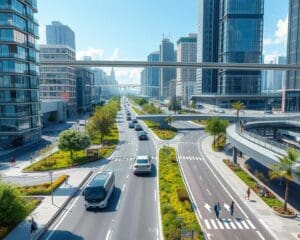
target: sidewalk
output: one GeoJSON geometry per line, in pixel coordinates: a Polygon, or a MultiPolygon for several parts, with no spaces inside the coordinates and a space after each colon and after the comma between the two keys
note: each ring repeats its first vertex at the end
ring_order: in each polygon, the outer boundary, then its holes
{"type": "Polygon", "coordinates": [[[244,196],[246,191],[248,187],[242,180],[223,163],[223,159],[227,159],[230,157],[222,152],[215,152],[211,149],[212,137],[207,137],[203,140],[201,148],[206,157],[225,180],[231,188],[235,190],[236,194],[240,197],[240,199],[250,210],[271,234],[275,239],[282,240],[286,240],[299,239],[296,234],[300,234],[300,220],[296,218],[297,219],[289,219],[280,217],[274,213],[272,209],[267,205],[263,202],[264,201],[251,190],[251,201],[246,200],[244,196]]]}
{"type": "Polygon", "coordinates": [[[56,216],[59,212],[63,210],[66,205],[81,186],[90,175],[91,174],[90,170],[84,169],[81,171],[75,172],[70,175],[67,186],[64,182],[58,189],[54,190],[54,204],[51,203],[51,196],[47,196],[43,199],[41,203],[31,214],[27,219],[22,222],[14,229],[9,233],[5,240],[22,240],[37,239],[52,221],[55,220],[56,216]],[[34,236],[30,236],[30,224],[28,220],[30,220],[32,216],[37,223],[38,229],[34,236]]]}

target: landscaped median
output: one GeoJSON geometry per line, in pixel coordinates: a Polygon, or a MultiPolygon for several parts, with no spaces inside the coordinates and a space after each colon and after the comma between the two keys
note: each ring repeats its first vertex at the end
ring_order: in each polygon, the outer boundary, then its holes
{"type": "Polygon", "coordinates": [[[162,218],[163,232],[165,239],[181,239],[181,230],[185,232],[188,231],[193,232],[193,240],[205,239],[201,230],[194,211],[183,181],[176,158],[176,152],[174,148],[167,147],[163,147],[159,153],[159,184],[161,211],[162,218]]]}
{"type": "Polygon", "coordinates": [[[169,140],[175,137],[177,133],[177,129],[173,127],[171,127],[168,129],[161,129],[158,123],[156,123],[149,121],[144,121],[144,122],[159,138],[163,140],[169,140]]]}

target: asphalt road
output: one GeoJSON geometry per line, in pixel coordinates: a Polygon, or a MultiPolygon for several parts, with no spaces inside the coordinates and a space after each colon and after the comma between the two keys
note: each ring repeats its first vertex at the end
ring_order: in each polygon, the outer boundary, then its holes
{"type": "Polygon", "coordinates": [[[42,237],[41,239],[52,240],[76,239],[103,239],[107,240],[114,239],[130,240],[137,239],[160,239],[159,234],[160,230],[159,225],[157,190],[156,165],[156,151],[155,146],[152,140],[144,141],[138,141],[136,132],[128,127],[123,109],[117,119],[119,125],[120,135],[120,144],[112,157],[110,162],[102,167],[102,169],[114,169],[116,178],[116,188],[112,196],[106,209],[94,211],[86,211],[84,207],[84,199],[80,194],[72,200],[66,209],[56,221],[42,237]],[[135,176],[132,172],[132,168],[133,160],[136,155],[149,155],[154,156],[152,172],[150,176],[135,176]]]}
{"type": "MultiPolygon", "coordinates": [[[[178,145],[178,158],[181,163],[182,167],[193,196],[193,201],[196,207],[201,224],[207,233],[209,239],[228,240],[239,240],[237,239],[246,240],[271,240],[273,238],[257,218],[252,214],[235,193],[219,174],[204,154],[202,148],[202,141],[205,134],[203,130],[191,131],[185,131],[181,130],[184,134],[178,145]],[[214,210],[214,205],[218,202],[220,203],[222,210],[220,216],[220,220],[217,219],[214,210]],[[235,202],[234,214],[231,217],[229,207],[231,200],[235,202]]],[[[187,127],[187,123],[182,124],[187,127]]],[[[190,128],[194,125],[190,124],[190,128]]],[[[177,125],[181,123],[178,121],[177,125]]]]}

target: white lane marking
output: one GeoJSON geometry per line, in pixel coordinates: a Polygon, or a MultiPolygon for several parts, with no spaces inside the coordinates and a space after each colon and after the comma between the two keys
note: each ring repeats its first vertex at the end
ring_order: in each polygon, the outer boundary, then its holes
{"type": "Polygon", "coordinates": [[[265,223],[262,219],[258,219],[259,221],[265,228],[272,236],[275,240],[278,240],[278,237],[273,233],[274,232],[270,230],[270,229],[265,223]]]}
{"type": "Polygon", "coordinates": [[[214,229],[218,229],[218,227],[214,220],[215,219],[212,219],[210,220],[212,225],[214,229]]]}
{"type": "Polygon", "coordinates": [[[205,221],[205,224],[208,229],[212,229],[211,228],[209,221],[207,219],[203,220],[205,221]]]}
{"type": "Polygon", "coordinates": [[[122,192],[124,192],[126,184],[123,184],[122,188],[122,192]]]}
{"type": "Polygon", "coordinates": [[[211,194],[209,190],[207,189],[206,189],[209,195],[210,197],[211,195],[211,194]]]}
{"type": "Polygon", "coordinates": [[[221,219],[221,221],[224,225],[226,229],[230,229],[230,227],[226,219],[221,219]]]}
{"type": "Polygon", "coordinates": [[[232,228],[233,229],[237,229],[237,228],[234,224],[232,220],[231,219],[229,223],[232,228]]]}
{"type": "Polygon", "coordinates": [[[111,230],[108,230],[105,240],[109,240],[111,235],[111,230]]]}
{"type": "Polygon", "coordinates": [[[129,177],[129,173],[126,178],[128,179],[129,177]]]}
{"type": "Polygon", "coordinates": [[[248,218],[247,220],[246,220],[249,225],[252,229],[256,229],[256,228],[253,224],[248,218]]]}
{"type": "Polygon", "coordinates": [[[156,190],[154,190],[154,197],[155,203],[157,201],[156,192],[156,190]]]}
{"type": "MultiPolygon", "coordinates": [[[[204,162],[210,170],[211,172],[222,187],[229,196],[231,199],[235,199],[233,197],[224,185],[216,174],[209,165],[205,159],[204,161],[204,162]]],[[[235,201],[237,206],[238,206],[243,215],[247,218],[249,218],[242,208],[241,207],[237,201],[235,201]]],[[[200,150],[202,149],[199,149],[200,152],[201,152],[200,150]]],[[[198,147],[199,148],[199,144],[198,147]]],[[[204,159],[206,158],[202,158],[204,159]]]]}
{"type": "Polygon", "coordinates": [[[242,225],[247,229],[249,229],[249,227],[244,220],[241,220],[242,225]]]}
{"type": "Polygon", "coordinates": [[[230,212],[230,206],[226,203],[224,203],[224,208],[227,209],[228,212],[230,212]]]}
{"type": "Polygon", "coordinates": [[[80,196],[80,194],[74,201],[72,204],[66,211],[62,217],[59,221],[51,231],[47,238],[45,239],[48,240],[51,238],[51,237],[55,232],[58,227],[62,222],[67,215],[74,206],[77,201],[79,200],[80,196]]]}
{"type": "Polygon", "coordinates": [[[237,225],[239,229],[243,229],[243,228],[239,221],[235,219],[234,220],[235,224],[237,225]]]}
{"type": "Polygon", "coordinates": [[[156,229],[157,239],[159,239],[159,236],[158,238],[159,235],[159,231],[157,227],[156,229]]]}
{"type": "Polygon", "coordinates": [[[218,219],[216,220],[218,224],[220,229],[224,229],[224,226],[222,222],[218,219]]]}
{"type": "Polygon", "coordinates": [[[211,213],[211,208],[209,204],[207,202],[204,207],[211,213]]]}
{"type": "Polygon", "coordinates": [[[265,239],[262,234],[258,231],[256,231],[256,232],[262,240],[266,240],[265,239]]]}
{"type": "Polygon", "coordinates": [[[202,182],[203,180],[203,179],[199,174],[199,178],[202,182]]]}

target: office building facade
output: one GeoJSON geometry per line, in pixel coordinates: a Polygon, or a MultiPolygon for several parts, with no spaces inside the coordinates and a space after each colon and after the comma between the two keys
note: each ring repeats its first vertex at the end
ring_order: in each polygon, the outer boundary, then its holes
{"type": "MultiPolygon", "coordinates": [[[[149,67],[148,69],[147,67],[145,74],[146,74],[145,78],[146,76],[145,86],[146,84],[145,94],[150,97],[159,97],[159,92],[160,74],[160,69],[156,67],[149,67]]],[[[159,52],[154,52],[150,54],[149,54],[147,58],[147,61],[150,62],[159,62],[160,60],[160,56],[159,52]]]]}
{"type": "MultiPolygon", "coordinates": [[[[172,79],[176,79],[176,69],[174,68],[162,68],[160,71],[160,97],[166,98],[169,97],[169,83],[172,79]]],[[[175,62],[176,60],[176,54],[174,50],[174,44],[168,39],[166,38],[165,37],[160,45],[160,61],[163,62],[175,62]]]]}
{"type": "MultiPolygon", "coordinates": [[[[299,53],[300,45],[300,27],[299,23],[300,19],[300,4],[299,0],[289,0],[289,19],[288,34],[287,57],[287,64],[300,64],[300,51],[299,53]]],[[[285,87],[285,91],[284,95],[285,105],[283,110],[289,112],[300,112],[300,71],[288,71],[287,76],[285,87]]]]}
{"type": "MultiPolygon", "coordinates": [[[[187,105],[190,97],[194,94],[194,90],[196,85],[196,68],[177,68],[176,85],[176,96],[180,98],[185,106],[187,105]]],[[[181,37],[177,42],[177,62],[190,63],[197,63],[197,34],[189,34],[189,37],[181,37]]]]}
{"type": "Polygon", "coordinates": [[[12,0],[8,1],[1,1],[0,8],[0,150],[18,146],[38,141],[41,136],[40,109],[39,92],[39,78],[38,61],[39,61],[37,48],[38,28],[38,24],[33,16],[37,13],[37,7],[36,0],[27,1],[12,0]]]}
{"type": "Polygon", "coordinates": [[[74,50],[76,49],[75,40],[75,34],[72,29],[68,26],[61,23],[57,21],[53,21],[51,25],[46,25],[46,44],[49,45],[65,45],[73,49],[74,50]]]}
{"type": "Polygon", "coordinates": [[[76,88],[77,106],[78,112],[87,112],[92,110],[92,88],[94,85],[94,75],[93,73],[90,69],[86,68],[79,68],[75,70],[76,76],[76,88]]]}
{"type": "MultiPolygon", "coordinates": [[[[198,22],[197,29],[198,27],[197,46],[197,62],[218,62],[219,33],[219,16],[220,0],[199,0],[199,5],[198,22]]],[[[197,78],[196,91],[195,90],[196,95],[217,93],[218,75],[218,71],[215,69],[197,69],[197,78]]]]}
{"type": "MultiPolygon", "coordinates": [[[[76,88],[76,76],[74,67],[64,66],[48,66],[40,65],[40,99],[58,99],[63,100],[67,102],[67,111],[68,117],[75,115],[77,111],[76,88]]],[[[60,60],[76,60],[76,55],[74,50],[68,46],[58,45],[40,45],[40,60],[53,60],[51,61],[60,60]]]]}

